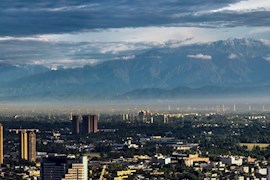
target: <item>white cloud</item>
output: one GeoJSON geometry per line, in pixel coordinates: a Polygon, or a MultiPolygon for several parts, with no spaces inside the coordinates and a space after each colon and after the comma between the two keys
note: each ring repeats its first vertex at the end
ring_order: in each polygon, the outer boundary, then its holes
{"type": "Polygon", "coordinates": [[[48,67],[52,70],[58,70],[59,67],[64,68],[75,68],[82,67],[86,65],[93,65],[97,63],[99,61],[95,59],[60,59],[56,60],[49,60],[51,61],[45,60],[35,60],[27,62],[30,64],[41,65],[48,67]]]}
{"type": "MultiPolygon", "coordinates": [[[[120,44],[124,42],[127,43],[139,43],[150,44],[155,46],[159,46],[166,45],[166,43],[171,41],[176,42],[182,42],[177,44],[178,47],[182,44],[205,43],[220,40],[225,40],[231,38],[241,38],[268,39],[269,35],[269,27],[255,27],[239,26],[241,27],[221,28],[212,28],[190,27],[151,27],[129,28],[113,28],[105,30],[77,33],[69,34],[65,34],[43,35],[39,37],[52,41],[80,42],[103,43],[116,43],[120,44]]],[[[114,50],[106,50],[107,47],[104,47],[104,51],[108,52],[114,50]]],[[[119,51],[125,47],[119,47],[119,51]]]]}
{"type": "Polygon", "coordinates": [[[270,61],[270,56],[268,56],[266,57],[263,58],[267,61],[270,61]]]}
{"type": "Polygon", "coordinates": [[[144,43],[151,43],[154,45],[160,45],[165,43],[169,41],[185,41],[185,44],[190,44],[196,42],[208,42],[219,38],[212,34],[219,34],[217,33],[211,33],[210,32],[208,36],[208,31],[217,31],[213,29],[192,27],[142,27],[138,28],[113,28],[105,30],[99,31],[84,32],[80,33],[66,34],[42,35],[45,39],[50,39],[56,41],[60,41],[83,42],[115,42],[144,43]],[[189,41],[185,40],[189,39],[189,41]]]}
{"type": "Polygon", "coordinates": [[[122,59],[125,60],[130,60],[135,58],[137,56],[133,55],[126,55],[128,56],[123,56],[122,59]]]}
{"type": "Polygon", "coordinates": [[[121,52],[129,51],[140,50],[149,48],[149,46],[137,44],[127,43],[107,43],[109,44],[104,44],[103,47],[100,47],[99,51],[104,54],[107,53],[117,54],[121,52]]]}
{"type": "Polygon", "coordinates": [[[270,9],[270,1],[268,0],[244,0],[242,1],[241,1],[219,9],[213,10],[210,12],[230,11],[261,11],[265,11],[270,9]]]}
{"type": "Polygon", "coordinates": [[[21,37],[17,37],[5,36],[1,37],[0,35],[0,41],[13,41],[11,40],[18,41],[46,41],[44,42],[53,41],[45,37],[37,36],[21,37]]]}
{"type": "Polygon", "coordinates": [[[188,58],[198,59],[207,60],[211,60],[212,58],[212,56],[208,55],[201,54],[198,54],[194,55],[187,55],[188,58]]]}
{"type": "Polygon", "coordinates": [[[270,40],[266,39],[261,39],[260,41],[265,45],[270,46],[270,40]]]}
{"type": "Polygon", "coordinates": [[[232,53],[230,54],[229,54],[228,58],[232,60],[237,58],[238,56],[236,54],[232,53]]]}

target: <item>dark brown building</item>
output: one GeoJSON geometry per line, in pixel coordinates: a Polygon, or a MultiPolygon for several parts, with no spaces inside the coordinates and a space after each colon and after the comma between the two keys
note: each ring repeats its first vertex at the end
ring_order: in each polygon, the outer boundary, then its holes
{"type": "Polygon", "coordinates": [[[95,133],[98,132],[98,127],[97,125],[98,121],[97,123],[98,119],[98,116],[96,115],[90,115],[90,131],[91,133],[95,133]]]}
{"type": "Polygon", "coordinates": [[[83,125],[82,130],[83,128],[83,133],[87,134],[91,132],[90,125],[91,127],[90,115],[84,115],[83,117],[82,115],[83,122],[82,127],[83,125]]]}
{"type": "Polygon", "coordinates": [[[79,116],[77,115],[73,115],[72,118],[72,134],[79,134],[80,130],[80,126],[78,125],[80,125],[79,116]]]}
{"type": "Polygon", "coordinates": [[[98,116],[96,115],[84,115],[83,118],[83,132],[87,134],[90,133],[94,133],[98,132],[97,124],[98,118],[98,116]]]}

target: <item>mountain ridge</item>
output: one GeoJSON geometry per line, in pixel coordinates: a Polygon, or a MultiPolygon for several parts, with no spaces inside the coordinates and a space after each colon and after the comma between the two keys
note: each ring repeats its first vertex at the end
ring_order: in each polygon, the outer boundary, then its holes
{"type": "Polygon", "coordinates": [[[252,88],[252,94],[256,94],[256,86],[268,90],[268,85],[270,85],[270,63],[268,59],[270,55],[270,47],[261,41],[249,39],[231,39],[226,41],[217,41],[212,43],[188,45],[174,48],[168,47],[164,47],[154,48],[133,56],[133,59],[108,61],[92,66],[85,66],[81,68],[51,70],[42,66],[26,65],[22,66],[2,65],[0,67],[5,70],[0,72],[0,77],[5,77],[0,80],[0,99],[17,98],[33,99],[44,98],[80,98],[84,99],[86,97],[90,99],[106,98],[125,97],[132,92],[137,93],[147,94],[153,98],[162,94],[166,97],[181,97],[178,92],[183,92],[183,89],[177,92],[177,88],[182,87],[186,87],[185,91],[191,95],[196,92],[199,95],[205,93],[203,87],[212,87],[212,95],[217,95],[223,92],[222,95],[228,94],[238,88],[241,88],[241,93],[247,94],[243,87],[252,88]],[[216,88],[221,89],[217,92],[213,91],[216,88]],[[152,96],[151,92],[156,95],[152,96]]]}

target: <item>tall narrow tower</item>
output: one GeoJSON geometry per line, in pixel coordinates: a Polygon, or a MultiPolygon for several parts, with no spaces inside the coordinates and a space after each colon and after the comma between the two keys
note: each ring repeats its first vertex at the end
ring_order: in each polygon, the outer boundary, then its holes
{"type": "Polygon", "coordinates": [[[4,156],[3,149],[3,126],[0,122],[0,167],[3,163],[3,154],[4,156]]]}
{"type": "Polygon", "coordinates": [[[96,115],[90,115],[90,131],[91,133],[95,133],[98,132],[97,122],[98,120],[98,116],[96,115]]]}
{"type": "Polygon", "coordinates": [[[79,126],[80,122],[79,121],[79,116],[77,115],[72,115],[72,133],[75,134],[79,134],[79,129],[80,131],[79,126]]]}
{"type": "Polygon", "coordinates": [[[34,131],[30,131],[32,132],[29,132],[28,137],[28,160],[32,162],[35,162],[36,160],[36,133],[34,131]]]}
{"type": "Polygon", "coordinates": [[[26,130],[22,130],[20,133],[21,149],[20,148],[21,159],[26,160],[28,160],[28,143],[27,132],[26,130]]]}
{"type": "Polygon", "coordinates": [[[85,115],[82,117],[83,121],[83,125],[82,123],[83,129],[83,133],[87,134],[91,132],[91,128],[90,130],[91,124],[90,115],[85,115]]]}

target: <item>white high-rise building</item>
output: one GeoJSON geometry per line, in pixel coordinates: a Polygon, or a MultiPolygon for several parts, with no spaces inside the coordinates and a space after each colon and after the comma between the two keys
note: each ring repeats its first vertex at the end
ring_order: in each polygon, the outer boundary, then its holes
{"type": "Polygon", "coordinates": [[[64,180],[88,180],[88,158],[85,156],[83,156],[81,160],[81,163],[76,163],[72,164],[71,168],[69,168],[67,174],[65,174],[64,178],[61,179],[64,180]]]}

